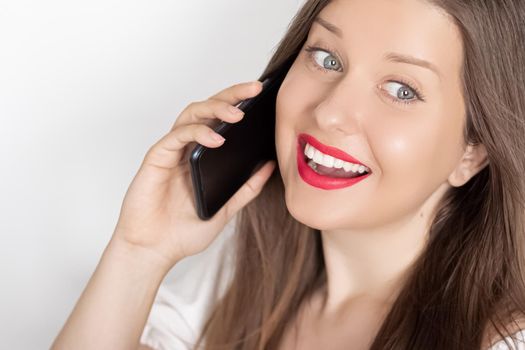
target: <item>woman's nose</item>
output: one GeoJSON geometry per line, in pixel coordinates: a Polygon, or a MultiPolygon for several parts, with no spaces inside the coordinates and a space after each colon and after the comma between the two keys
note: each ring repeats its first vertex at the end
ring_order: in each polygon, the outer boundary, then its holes
{"type": "Polygon", "coordinates": [[[329,132],[341,132],[345,134],[352,134],[359,131],[365,110],[365,106],[367,99],[367,93],[364,87],[366,85],[356,79],[351,80],[348,75],[345,79],[338,82],[329,87],[324,97],[317,106],[314,112],[314,116],[319,128],[329,132]]]}

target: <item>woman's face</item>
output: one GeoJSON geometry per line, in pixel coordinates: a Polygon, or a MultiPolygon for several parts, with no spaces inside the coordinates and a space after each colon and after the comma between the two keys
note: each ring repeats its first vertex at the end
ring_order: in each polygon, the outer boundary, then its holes
{"type": "MultiPolygon", "coordinates": [[[[291,214],[302,223],[318,229],[363,228],[391,223],[414,214],[431,195],[449,185],[448,178],[462,157],[464,150],[463,130],[465,121],[465,108],[461,86],[460,75],[463,53],[460,35],[450,18],[436,8],[417,0],[335,0],[321,11],[319,18],[341,29],[338,36],[318,22],[313,23],[306,42],[287,75],[278,93],[276,105],[276,144],[278,163],[285,187],[286,204],[291,214]],[[298,148],[303,159],[304,146],[297,147],[299,134],[310,135],[326,146],[336,147],[370,168],[371,174],[351,186],[332,186],[325,181],[318,182],[303,178],[298,168],[298,148]],[[430,62],[433,69],[401,61],[395,55],[409,56],[430,62]]],[[[303,165],[302,174],[311,170],[303,165]]]]}

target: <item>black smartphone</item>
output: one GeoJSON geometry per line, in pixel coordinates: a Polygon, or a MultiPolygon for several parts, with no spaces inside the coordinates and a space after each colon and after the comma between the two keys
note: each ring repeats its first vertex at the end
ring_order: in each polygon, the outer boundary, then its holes
{"type": "Polygon", "coordinates": [[[260,93],[252,98],[243,101],[236,106],[246,113],[242,120],[236,123],[229,123],[222,121],[213,129],[227,140],[219,148],[211,148],[198,144],[192,151],[190,157],[190,164],[192,181],[197,213],[201,219],[207,220],[214,216],[220,209],[251,176],[257,167],[268,160],[276,160],[275,141],[275,100],[279,89],[288,69],[282,68],[263,81],[263,87],[260,93]]]}

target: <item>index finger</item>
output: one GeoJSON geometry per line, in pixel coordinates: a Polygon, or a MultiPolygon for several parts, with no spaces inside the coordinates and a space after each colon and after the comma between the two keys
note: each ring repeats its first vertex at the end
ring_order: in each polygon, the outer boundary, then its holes
{"type": "Polygon", "coordinates": [[[236,84],[225,89],[208,98],[211,99],[215,99],[224,101],[232,105],[236,105],[243,100],[254,96],[258,94],[262,89],[262,82],[258,81],[251,81],[253,82],[242,83],[236,84]]]}

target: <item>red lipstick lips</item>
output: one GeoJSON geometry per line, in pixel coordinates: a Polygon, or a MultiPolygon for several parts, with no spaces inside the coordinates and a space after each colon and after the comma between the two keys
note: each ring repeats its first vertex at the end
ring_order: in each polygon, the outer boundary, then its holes
{"type": "Polygon", "coordinates": [[[322,144],[312,136],[307,134],[301,134],[298,136],[297,149],[297,154],[298,172],[302,179],[307,183],[315,187],[327,190],[338,189],[348,187],[353,185],[368,177],[371,173],[353,178],[339,178],[321,175],[314,171],[306,162],[304,154],[304,150],[306,143],[308,143],[323,153],[327,154],[339,159],[356,164],[365,165],[340,149],[322,144]]]}
{"type": "Polygon", "coordinates": [[[359,161],[340,149],[322,144],[322,143],[312,136],[307,134],[300,134],[298,137],[300,141],[303,141],[303,146],[305,141],[323,153],[345,161],[350,162],[356,164],[364,165],[359,161]]]}

